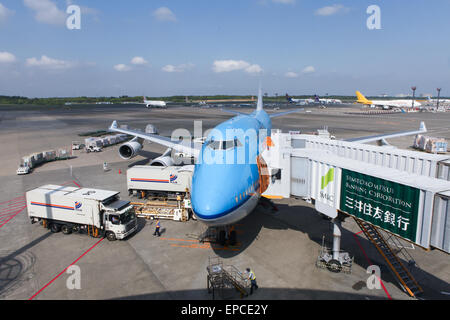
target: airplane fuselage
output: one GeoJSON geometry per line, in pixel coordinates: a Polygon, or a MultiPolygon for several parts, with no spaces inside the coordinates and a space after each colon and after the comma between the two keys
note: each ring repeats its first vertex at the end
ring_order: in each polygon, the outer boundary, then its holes
{"type": "Polygon", "coordinates": [[[193,211],[199,220],[210,226],[223,226],[232,224],[246,217],[256,206],[261,195],[265,191],[261,185],[261,161],[260,154],[264,147],[264,141],[270,136],[271,126],[270,116],[263,110],[257,110],[249,115],[240,115],[220,124],[211,131],[202,147],[201,155],[196,164],[192,181],[192,189],[191,200],[193,211]]]}

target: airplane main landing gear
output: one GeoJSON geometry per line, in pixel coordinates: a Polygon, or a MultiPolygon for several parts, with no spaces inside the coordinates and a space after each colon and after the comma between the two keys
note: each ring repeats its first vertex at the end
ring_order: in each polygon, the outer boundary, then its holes
{"type": "Polygon", "coordinates": [[[216,243],[222,246],[227,246],[225,245],[234,246],[237,244],[237,234],[235,230],[234,231],[234,226],[225,226],[223,227],[219,227],[209,228],[199,237],[199,241],[203,243],[208,242],[216,243]]]}
{"type": "Polygon", "coordinates": [[[218,228],[218,234],[217,241],[220,245],[224,246],[227,244],[231,246],[235,246],[237,242],[237,235],[235,229],[234,231],[234,226],[225,226],[227,227],[218,228]]]}

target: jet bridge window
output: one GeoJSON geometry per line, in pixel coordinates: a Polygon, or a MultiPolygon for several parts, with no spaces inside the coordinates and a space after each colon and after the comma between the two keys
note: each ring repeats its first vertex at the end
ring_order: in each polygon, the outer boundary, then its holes
{"type": "Polygon", "coordinates": [[[214,150],[227,150],[242,146],[242,145],[238,139],[236,137],[234,140],[220,141],[216,141],[212,140],[207,143],[207,147],[208,147],[214,150]]]}

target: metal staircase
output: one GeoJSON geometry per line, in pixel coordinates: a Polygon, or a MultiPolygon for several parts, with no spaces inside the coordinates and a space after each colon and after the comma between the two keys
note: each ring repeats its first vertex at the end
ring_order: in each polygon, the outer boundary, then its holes
{"type": "Polygon", "coordinates": [[[398,282],[405,292],[406,292],[412,297],[416,297],[424,292],[423,290],[407,268],[400,260],[397,253],[389,246],[388,241],[376,227],[359,219],[354,218],[356,222],[366,236],[374,245],[378,251],[385,260],[391,271],[398,282]]]}
{"type": "Polygon", "coordinates": [[[248,282],[246,278],[238,269],[233,266],[228,266],[224,267],[220,259],[216,257],[210,257],[210,262],[207,268],[208,275],[207,278],[207,285],[208,293],[213,293],[213,301],[215,298],[215,293],[217,290],[224,299],[224,291],[227,289],[234,289],[240,293],[240,297],[241,299],[246,296],[248,296],[248,282]]]}

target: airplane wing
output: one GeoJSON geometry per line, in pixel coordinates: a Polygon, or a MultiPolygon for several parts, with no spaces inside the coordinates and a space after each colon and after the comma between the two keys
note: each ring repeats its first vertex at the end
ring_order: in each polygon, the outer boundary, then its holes
{"type": "Polygon", "coordinates": [[[352,142],[365,143],[376,141],[380,141],[384,144],[387,144],[386,143],[385,139],[398,137],[426,133],[427,129],[424,122],[421,122],[419,130],[413,131],[405,131],[382,135],[377,135],[362,137],[357,138],[345,139],[344,141],[352,142]]]}
{"type": "Polygon", "coordinates": [[[302,107],[301,109],[297,109],[289,111],[283,112],[278,113],[268,114],[270,118],[280,117],[281,116],[293,113],[304,111],[304,110],[302,107]]]}
{"type": "Polygon", "coordinates": [[[190,146],[188,146],[184,143],[173,141],[169,138],[153,134],[146,133],[141,131],[128,129],[123,129],[118,127],[117,121],[114,121],[109,129],[110,132],[114,132],[123,133],[128,135],[137,137],[152,142],[165,146],[172,149],[176,151],[185,153],[197,158],[199,157],[201,145],[197,148],[190,146]]]}

